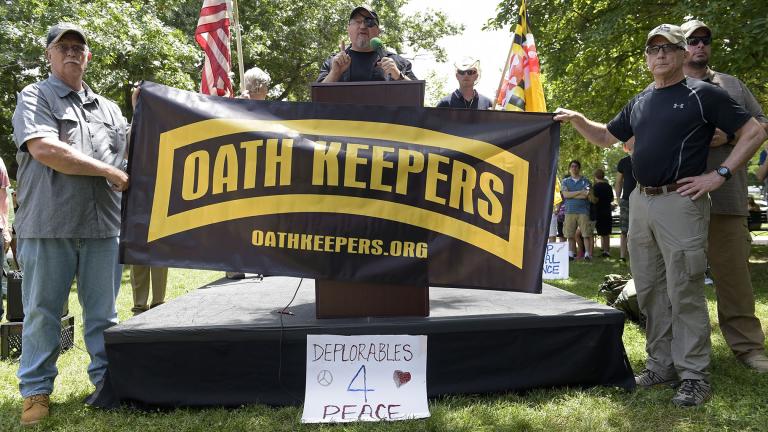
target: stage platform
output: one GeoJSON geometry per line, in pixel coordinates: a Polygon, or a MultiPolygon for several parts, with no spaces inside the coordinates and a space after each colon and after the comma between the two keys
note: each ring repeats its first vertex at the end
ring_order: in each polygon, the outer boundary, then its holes
{"type": "Polygon", "coordinates": [[[237,281],[219,280],[122,323],[104,332],[110,367],[105,385],[97,391],[90,403],[107,407],[125,403],[142,407],[233,406],[255,403],[274,405],[301,404],[304,398],[306,334],[407,334],[428,336],[427,390],[430,397],[450,394],[489,393],[564,386],[586,387],[600,385],[633,389],[634,379],[622,343],[623,313],[545,284],[542,294],[430,287],[430,317],[394,318],[315,319],[314,280],[272,276],[261,280],[255,277],[237,281]],[[289,315],[274,313],[290,303],[295,292],[289,315]]]}

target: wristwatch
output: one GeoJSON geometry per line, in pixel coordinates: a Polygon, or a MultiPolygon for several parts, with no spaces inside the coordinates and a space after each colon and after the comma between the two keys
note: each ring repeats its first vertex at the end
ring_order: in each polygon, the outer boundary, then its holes
{"type": "Polygon", "coordinates": [[[725,178],[725,180],[731,179],[732,175],[730,169],[724,166],[720,166],[716,169],[716,173],[721,176],[725,178]]]}

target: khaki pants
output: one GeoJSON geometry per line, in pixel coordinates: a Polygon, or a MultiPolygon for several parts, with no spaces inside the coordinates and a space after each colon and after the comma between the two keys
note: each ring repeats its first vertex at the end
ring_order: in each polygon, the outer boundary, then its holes
{"type": "Polygon", "coordinates": [[[747,218],[743,216],[719,215],[713,214],[710,221],[709,234],[710,253],[709,260],[713,277],[715,281],[719,325],[726,342],[738,358],[743,359],[764,353],[765,336],[759,320],[755,315],[755,303],[748,262],[751,246],[751,236],[747,227],[747,218]]]}
{"type": "Polygon", "coordinates": [[[150,278],[151,276],[152,299],[151,307],[160,305],[164,302],[167,280],[167,268],[163,267],[153,267],[138,265],[131,266],[131,282],[133,294],[134,306],[131,310],[135,313],[139,313],[149,309],[148,303],[150,284],[150,278]]]}
{"type": "Polygon", "coordinates": [[[710,204],[707,196],[694,201],[675,192],[648,197],[637,188],[630,195],[630,219],[628,239],[631,267],[641,311],[647,316],[646,349],[648,356],[646,364],[647,368],[665,377],[677,376],[681,379],[707,379],[711,349],[709,319],[703,281],[706,265],[707,232],[709,220],[710,204]]]}

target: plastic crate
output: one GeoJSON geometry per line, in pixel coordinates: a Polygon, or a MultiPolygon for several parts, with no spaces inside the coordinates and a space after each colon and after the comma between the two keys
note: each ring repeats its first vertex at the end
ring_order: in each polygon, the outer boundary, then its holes
{"type": "MultiPolygon", "coordinates": [[[[6,359],[17,358],[21,355],[22,349],[22,334],[23,322],[7,322],[0,324],[0,359],[4,360],[6,359]]],[[[61,318],[61,352],[65,351],[73,347],[74,343],[74,318],[71,314],[61,318]]]]}

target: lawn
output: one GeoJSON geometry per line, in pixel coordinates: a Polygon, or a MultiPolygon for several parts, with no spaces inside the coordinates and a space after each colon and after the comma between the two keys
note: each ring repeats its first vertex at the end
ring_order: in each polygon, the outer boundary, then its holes
{"type": "MultiPolygon", "coordinates": [[[[630,393],[614,388],[570,389],[542,389],[523,393],[453,396],[430,400],[431,419],[377,424],[305,425],[300,423],[301,407],[274,408],[265,406],[247,406],[234,409],[211,408],[145,412],[126,408],[108,411],[86,407],[80,401],[92,391],[85,370],[88,357],[83,347],[81,312],[74,293],[70,298],[70,311],[75,314],[77,326],[76,347],[60,356],[59,372],[52,400],[52,417],[33,430],[78,431],[288,431],[303,430],[365,431],[653,431],[768,431],[768,374],[759,375],[741,366],[733,357],[725,344],[717,325],[713,288],[707,288],[713,331],[712,383],[715,391],[713,399],[701,408],[679,409],[671,405],[672,390],[640,390],[630,393]]],[[[552,284],[579,295],[599,301],[596,290],[604,274],[629,272],[627,265],[615,259],[598,259],[591,263],[576,262],[571,267],[571,279],[552,284]]],[[[22,430],[17,421],[21,404],[15,375],[18,365],[17,361],[1,361],[0,366],[0,431],[22,430]]],[[[757,315],[763,320],[763,329],[768,330],[768,246],[754,246],[751,271],[757,299],[757,315]]],[[[178,270],[169,272],[169,298],[177,297],[221,276],[221,272],[178,270]]],[[[644,335],[635,325],[625,324],[624,343],[634,370],[640,370],[644,363],[644,335]]],[[[130,317],[131,293],[126,272],[118,303],[120,320],[130,317]]]]}

